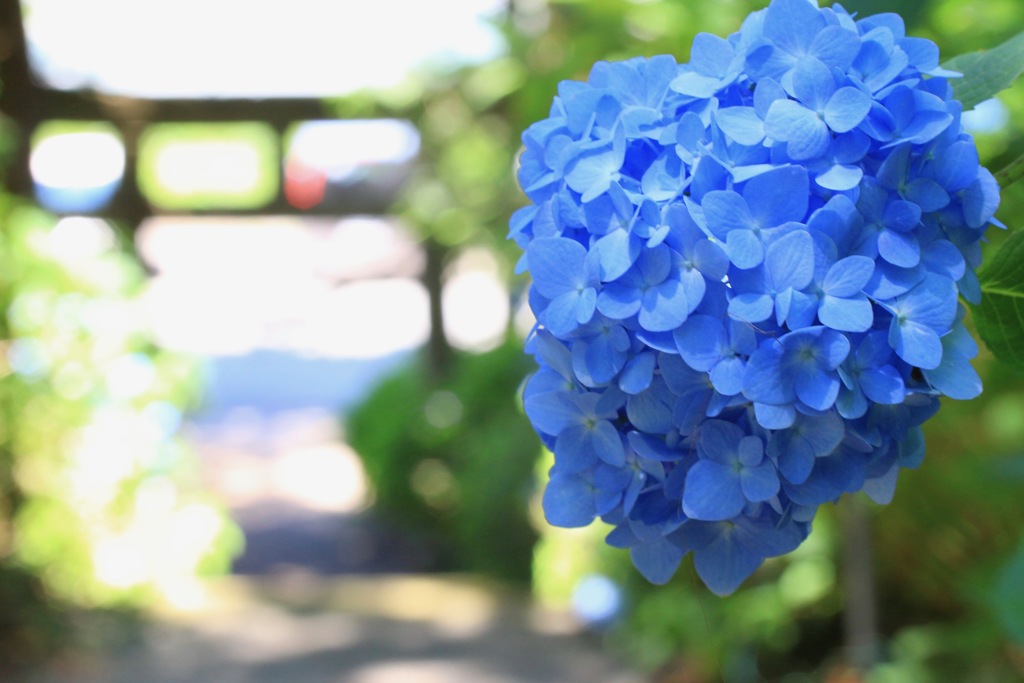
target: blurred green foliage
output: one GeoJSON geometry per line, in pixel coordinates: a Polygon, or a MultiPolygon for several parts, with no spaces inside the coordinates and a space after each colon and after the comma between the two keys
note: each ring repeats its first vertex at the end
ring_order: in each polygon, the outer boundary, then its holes
{"type": "Polygon", "coordinates": [[[140,191],[157,207],[167,210],[248,210],[261,208],[275,199],[280,181],[278,137],[273,127],[266,122],[188,123],[165,123],[148,125],[138,142],[138,180],[140,191]],[[235,155],[237,171],[234,176],[225,176],[226,168],[222,161],[212,173],[202,165],[210,158],[226,153],[235,155]]]}
{"type": "MultiPolygon", "coordinates": [[[[987,387],[982,398],[968,403],[949,401],[927,427],[928,457],[919,470],[902,474],[894,503],[872,509],[884,663],[866,678],[873,683],[933,681],[1014,681],[1024,679],[1024,652],[1020,640],[1021,543],[1024,537],[1024,383],[1020,375],[996,362],[984,348],[977,364],[987,387]]],[[[669,53],[685,63],[693,36],[698,30],[728,36],[748,13],[767,5],[767,0],[721,0],[713,5],[695,0],[515,0],[501,24],[509,43],[508,54],[495,62],[461,72],[415,78],[393,90],[337,102],[339,115],[402,114],[415,122],[425,137],[420,171],[399,206],[427,237],[453,248],[482,243],[502,254],[508,268],[518,254],[503,241],[509,214],[524,202],[511,175],[520,131],[546,115],[560,80],[585,78],[594,61],[669,53]]],[[[737,594],[721,600],[702,590],[686,563],[669,586],[652,587],[632,570],[626,553],[604,546],[601,525],[581,530],[554,529],[544,524],[535,499],[532,509],[540,534],[532,568],[535,594],[545,603],[566,606],[579,579],[594,572],[606,574],[623,586],[627,604],[622,618],[605,632],[609,646],[664,680],[786,681],[859,680],[844,668],[841,506],[821,510],[811,538],[792,555],[771,561],[737,594]]],[[[486,450],[469,447],[479,426],[487,434],[508,433],[519,446],[516,457],[531,458],[532,435],[519,435],[525,418],[513,412],[481,422],[465,418],[440,440],[422,425],[431,388],[412,372],[382,388],[361,414],[367,464],[380,496],[379,504],[438,525],[445,515],[414,491],[410,478],[424,460],[442,462],[463,497],[470,487],[489,487],[460,470],[474,457],[489,461],[486,450]],[[370,427],[380,432],[371,446],[370,427]]],[[[1024,29],[1024,5],[1017,0],[851,0],[843,5],[862,16],[891,11],[904,16],[910,34],[936,40],[944,59],[999,44],[1024,29]]],[[[1001,130],[975,135],[983,162],[995,172],[1024,152],[1024,86],[1018,84],[998,95],[1008,119],[1001,130]]],[[[1024,211],[1024,189],[1019,184],[1005,191],[999,216],[1015,230],[1024,211]]],[[[500,386],[482,383],[483,394],[456,393],[462,406],[493,405],[500,386]]],[[[461,502],[459,514],[507,517],[512,509],[485,511],[461,502]]],[[[551,460],[532,461],[542,481],[551,460]]],[[[989,256],[1006,238],[993,234],[989,256]]],[[[503,472],[485,470],[482,474],[499,480],[503,472]]],[[[458,527],[454,512],[445,524],[458,527]]]]}
{"type": "Polygon", "coordinates": [[[202,492],[195,459],[173,435],[182,412],[194,394],[195,376],[192,361],[155,349],[138,294],[143,280],[143,269],[107,223],[92,219],[58,220],[30,204],[0,191],[0,606],[0,676],[62,644],[68,628],[61,609],[134,608],[171,591],[199,573],[224,572],[242,540],[218,504],[202,492]]]}
{"type": "Polygon", "coordinates": [[[360,455],[376,496],[377,510],[402,526],[413,529],[440,544],[439,570],[478,572],[504,580],[528,581],[532,549],[537,536],[527,512],[533,491],[533,463],[540,446],[516,403],[517,388],[529,366],[517,340],[512,341],[481,355],[457,354],[446,378],[437,383],[418,365],[413,365],[383,383],[347,420],[348,440],[360,455]]]}

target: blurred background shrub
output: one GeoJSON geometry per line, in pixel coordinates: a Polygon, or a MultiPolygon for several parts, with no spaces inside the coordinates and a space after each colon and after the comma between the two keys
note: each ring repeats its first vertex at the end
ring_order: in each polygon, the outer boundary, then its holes
{"type": "Polygon", "coordinates": [[[0,672],[37,657],[62,643],[68,627],[54,606],[77,610],[96,608],[129,610],[150,601],[155,595],[195,590],[194,577],[226,571],[241,539],[220,505],[199,486],[195,459],[176,434],[183,412],[195,399],[195,363],[155,348],[135,297],[145,275],[110,224],[90,218],[56,218],[21,200],[0,192],[0,453],[0,659],[0,672]]]}
{"type": "Polygon", "coordinates": [[[518,340],[512,340],[495,349],[475,356],[461,353],[454,358],[447,378],[433,383],[417,365],[383,382],[348,420],[350,443],[363,458],[378,509],[404,528],[416,530],[439,545],[436,569],[476,573],[522,583],[529,580],[533,546],[537,535],[528,514],[534,488],[534,463],[539,447],[516,402],[517,389],[529,367],[518,340]]]}

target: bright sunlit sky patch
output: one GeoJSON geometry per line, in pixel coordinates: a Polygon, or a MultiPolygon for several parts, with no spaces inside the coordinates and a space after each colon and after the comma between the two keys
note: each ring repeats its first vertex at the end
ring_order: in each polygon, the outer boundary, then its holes
{"type": "Polygon", "coordinates": [[[485,19],[504,7],[504,0],[434,0],[425,3],[406,0],[290,0],[90,0],[22,0],[28,42],[34,66],[50,85],[63,89],[89,88],[108,93],[149,98],[246,97],[308,97],[338,95],[368,87],[380,87],[399,82],[410,69],[425,62],[448,64],[473,63],[493,58],[504,50],[503,38],[485,19]]]}
{"type": "MultiPolygon", "coordinates": [[[[261,218],[163,217],[146,220],[137,235],[139,253],[157,274],[150,280],[146,301],[159,342],[166,348],[213,355],[239,355],[263,348],[329,358],[376,358],[416,348],[426,341],[430,328],[429,297],[418,277],[424,258],[411,233],[391,220],[366,216],[335,220],[271,216],[261,218]]],[[[442,294],[446,332],[455,347],[479,352],[492,348],[502,340],[509,319],[508,291],[497,274],[497,262],[488,252],[470,250],[455,262],[448,272],[442,294]]]]}

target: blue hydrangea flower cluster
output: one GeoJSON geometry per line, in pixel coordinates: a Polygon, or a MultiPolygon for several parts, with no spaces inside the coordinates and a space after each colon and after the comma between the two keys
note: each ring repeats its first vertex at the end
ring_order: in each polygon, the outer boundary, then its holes
{"type": "Polygon", "coordinates": [[[548,118],[526,129],[517,179],[532,203],[514,214],[509,235],[525,252],[519,266],[533,275],[529,301],[539,323],[527,344],[540,366],[523,390],[526,414],[555,459],[542,502],[546,517],[555,526],[582,527],[599,518],[614,526],[607,543],[629,549],[636,567],[655,584],[667,581],[689,551],[704,582],[719,595],[732,591],[768,558],[792,551],[807,536],[818,506],[860,489],[883,504],[891,499],[900,467],[917,467],[925,452],[920,425],[937,411],[940,395],[967,400],[982,390],[970,362],[978,348],[964,327],[960,299],[978,302],[979,245],[999,203],[999,189],[961,125],[961,114],[932,41],[905,36],[903,21],[893,13],[858,19],[838,5],[820,9],[813,0],[774,0],[727,39],[700,33],[693,43],[690,64],[678,65],[671,55],[594,65],[587,82],[562,82],[548,118]]]}

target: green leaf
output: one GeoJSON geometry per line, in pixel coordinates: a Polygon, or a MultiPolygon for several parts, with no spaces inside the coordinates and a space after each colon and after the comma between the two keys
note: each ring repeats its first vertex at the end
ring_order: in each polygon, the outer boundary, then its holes
{"type": "Polygon", "coordinates": [[[972,109],[981,102],[991,98],[997,93],[1011,85],[1024,70],[1024,31],[994,48],[960,55],[944,63],[942,68],[963,73],[963,79],[951,79],[955,97],[962,102],[965,111],[972,109]]]}
{"type": "Polygon", "coordinates": [[[979,275],[983,294],[981,304],[975,310],[975,322],[980,335],[994,355],[1001,361],[1024,368],[1024,232],[1016,232],[1001,247],[979,275]]]}
{"type": "Polygon", "coordinates": [[[994,174],[995,178],[1001,189],[1005,190],[1007,188],[1024,178],[1024,154],[1014,160],[994,174]]]}

